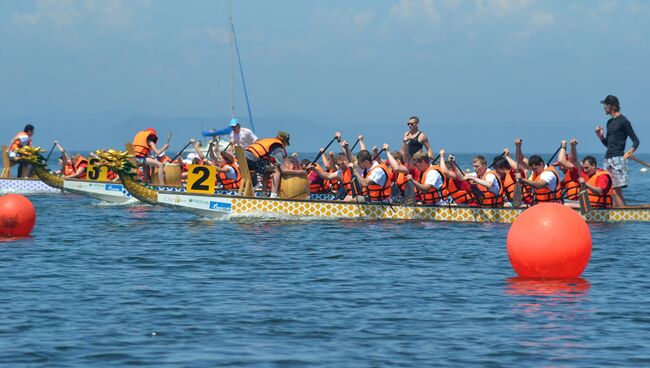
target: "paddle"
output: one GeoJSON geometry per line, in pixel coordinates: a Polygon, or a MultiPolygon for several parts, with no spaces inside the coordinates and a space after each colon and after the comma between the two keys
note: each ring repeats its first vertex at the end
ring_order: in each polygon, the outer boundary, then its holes
{"type": "Polygon", "coordinates": [[[496,162],[503,158],[505,156],[505,152],[503,152],[487,167],[491,169],[496,165],[496,162]]]}
{"type": "Polygon", "coordinates": [[[385,150],[383,147],[372,159],[372,161],[375,161],[381,154],[381,153],[385,151],[385,150]]]}
{"type": "Polygon", "coordinates": [[[436,164],[434,163],[439,159],[441,155],[439,154],[431,161],[432,164],[436,164]]]}
{"type": "Polygon", "coordinates": [[[551,166],[552,162],[556,156],[562,148],[561,144],[558,148],[548,161],[546,161],[547,166],[551,166]]]}
{"type": "Polygon", "coordinates": [[[350,152],[352,152],[359,142],[359,139],[357,139],[354,144],[350,150],[350,152]]]}
{"type": "MultiPolygon", "coordinates": [[[[513,200],[512,202],[514,207],[518,208],[521,207],[523,194],[521,181],[520,180],[516,180],[515,189],[513,196],[513,200]]],[[[518,173],[521,169],[521,161],[520,156],[518,156],[517,165],[518,165],[517,169],[518,173]]]]}
{"type": "MultiPolygon", "coordinates": [[[[352,177],[350,185],[351,185],[351,193],[354,198],[358,201],[357,197],[358,193],[362,193],[354,168],[348,166],[348,171],[349,169],[352,177]]],[[[350,156],[350,154],[351,150],[345,150],[345,151],[347,159],[348,159],[348,165],[352,164],[353,166],[353,162],[350,156]]]]}
{"type": "Polygon", "coordinates": [[[182,150],[177,153],[171,161],[173,162],[174,161],[180,157],[183,153],[193,142],[191,139],[182,149],[182,150]]]}
{"type": "Polygon", "coordinates": [[[327,145],[323,150],[319,151],[318,155],[316,157],[311,163],[311,165],[315,164],[322,156],[324,153],[331,145],[337,139],[336,135],[327,145]]]}
{"type": "Polygon", "coordinates": [[[169,146],[171,140],[172,134],[172,132],[170,131],[167,138],[167,142],[166,145],[169,146]]]}
{"type": "Polygon", "coordinates": [[[584,182],[580,184],[579,200],[580,206],[580,211],[581,215],[584,215],[591,211],[591,206],[586,185],[584,182]]]}
{"type": "Polygon", "coordinates": [[[649,167],[650,167],[650,163],[647,162],[637,158],[638,157],[632,156],[629,157],[629,158],[644,166],[649,167]]]}
{"type": "Polygon", "coordinates": [[[50,157],[53,152],[53,151],[56,147],[58,142],[55,141],[55,142],[52,147],[45,159],[45,163],[47,163],[48,162],[50,157]]]}

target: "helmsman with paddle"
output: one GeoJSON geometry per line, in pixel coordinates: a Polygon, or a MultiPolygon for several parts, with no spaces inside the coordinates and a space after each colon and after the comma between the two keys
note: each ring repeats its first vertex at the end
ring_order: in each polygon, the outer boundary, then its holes
{"type": "Polygon", "coordinates": [[[611,175],[613,182],[613,190],[612,197],[614,207],[620,207],[625,206],[625,200],[623,194],[623,188],[626,188],[628,184],[628,167],[626,159],[633,156],[640,143],[628,119],[620,113],[620,104],[618,98],[612,95],[608,95],[605,99],[600,102],[604,105],[604,112],[612,117],[606,122],[606,135],[603,126],[596,126],[595,133],[607,150],[605,154],[604,167],[611,175]],[[625,147],[628,136],[632,140],[633,144],[632,148],[625,153],[625,147]]]}

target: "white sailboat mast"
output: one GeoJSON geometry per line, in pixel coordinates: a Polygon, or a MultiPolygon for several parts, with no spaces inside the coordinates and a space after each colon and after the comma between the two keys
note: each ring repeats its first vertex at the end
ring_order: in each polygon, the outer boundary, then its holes
{"type": "Polygon", "coordinates": [[[231,79],[231,119],[235,117],[235,62],[234,43],[233,25],[232,14],[232,0],[228,0],[229,8],[229,24],[228,22],[229,30],[230,53],[231,69],[230,73],[231,79]]]}

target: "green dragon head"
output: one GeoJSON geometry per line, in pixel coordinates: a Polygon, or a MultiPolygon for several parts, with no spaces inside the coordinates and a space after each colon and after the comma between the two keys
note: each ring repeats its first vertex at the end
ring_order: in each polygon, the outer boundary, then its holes
{"type": "Polygon", "coordinates": [[[40,154],[44,151],[39,147],[23,146],[16,152],[18,157],[17,160],[22,162],[26,162],[30,163],[35,166],[45,167],[47,163],[46,164],[45,158],[40,154]]]}
{"type": "Polygon", "coordinates": [[[130,175],[134,175],[137,171],[137,167],[130,161],[127,159],[135,156],[130,155],[125,151],[119,151],[112,149],[107,150],[97,150],[96,153],[100,160],[99,164],[107,167],[111,170],[120,173],[130,175]]]}

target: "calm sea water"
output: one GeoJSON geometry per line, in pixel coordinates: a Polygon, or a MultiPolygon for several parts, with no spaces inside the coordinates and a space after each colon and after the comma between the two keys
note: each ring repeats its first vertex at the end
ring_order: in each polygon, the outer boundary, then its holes
{"type": "MultiPolygon", "coordinates": [[[[508,225],[379,221],[305,220],[276,217],[237,217],[224,220],[204,220],[191,215],[145,205],[112,206],[75,195],[30,195],[39,216],[32,238],[0,243],[0,364],[4,366],[46,367],[151,365],[159,367],[270,366],[367,367],[386,366],[650,366],[649,224],[590,225],[594,241],[592,259],[581,279],[564,281],[518,281],[510,266],[504,246],[508,225]]],[[[639,166],[631,166],[633,185],[628,195],[649,203],[650,177],[638,173],[639,166]]]]}

